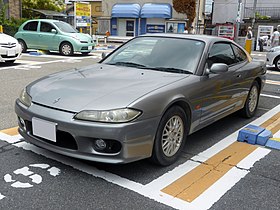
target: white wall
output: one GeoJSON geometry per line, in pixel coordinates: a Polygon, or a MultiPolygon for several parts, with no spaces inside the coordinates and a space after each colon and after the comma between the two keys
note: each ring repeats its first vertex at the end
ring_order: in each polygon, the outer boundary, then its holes
{"type": "MultiPolygon", "coordinates": [[[[238,8],[238,0],[215,0],[214,2],[213,15],[213,24],[217,23],[234,22],[236,21],[238,8]]],[[[280,0],[257,0],[257,7],[279,7],[280,9],[280,0]]],[[[242,0],[241,15],[241,20],[243,17],[244,7],[253,7],[254,1],[255,0],[242,0]]]]}

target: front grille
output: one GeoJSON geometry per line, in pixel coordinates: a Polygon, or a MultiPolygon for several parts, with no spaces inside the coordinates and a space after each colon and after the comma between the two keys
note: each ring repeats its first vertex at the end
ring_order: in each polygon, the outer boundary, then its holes
{"type": "Polygon", "coordinates": [[[0,56],[3,58],[15,58],[19,55],[17,54],[13,56],[3,55],[0,56]]]}
{"type": "Polygon", "coordinates": [[[7,48],[11,48],[16,47],[16,43],[12,43],[6,44],[1,43],[0,46],[0,47],[7,48]]]}
{"type": "MultiPolygon", "coordinates": [[[[53,142],[49,140],[37,136],[33,136],[49,144],[51,144],[60,147],[75,150],[79,149],[78,148],[77,144],[74,138],[70,133],[59,130],[57,130],[56,135],[56,142],[53,142]]],[[[32,122],[25,120],[26,126],[27,131],[33,135],[32,126],[32,122]]]]}
{"type": "Polygon", "coordinates": [[[86,41],[79,41],[82,43],[89,43],[86,41]]]}
{"type": "Polygon", "coordinates": [[[88,47],[82,47],[81,50],[88,50],[88,47]]]}

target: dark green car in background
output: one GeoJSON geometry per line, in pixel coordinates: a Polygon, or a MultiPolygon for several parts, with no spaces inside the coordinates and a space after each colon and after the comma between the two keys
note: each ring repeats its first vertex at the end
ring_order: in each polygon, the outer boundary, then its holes
{"type": "Polygon", "coordinates": [[[93,50],[94,46],[94,42],[91,36],[87,34],[80,33],[69,24],[65,22],[51,19],[36,19],[27,21],[20,26],[18,31],[15,35],[15,37],[22,46],[22,50],[24,53],[28,49],[36,49],[52,51],[59,51],[63,55],[71,55],[75,52],[80,52],[83,54],[88,54],[93,50]]]}

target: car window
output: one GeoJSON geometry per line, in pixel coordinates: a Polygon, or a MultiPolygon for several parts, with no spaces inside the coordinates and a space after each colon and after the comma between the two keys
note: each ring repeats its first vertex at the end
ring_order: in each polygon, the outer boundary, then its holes
{"type": "Polygon", "coordinates": [[[60,22],[56,22],[54,23],[62,32],[71,33],[77,33],[78,31],[69,24],[61,21],[60,22]]]}
{"type": "Polygon", "coordinates": [[[114,64],[118,62],[126,62],[135,63],[144,66],[148,68],[157,68],[161,69],[166,68],[172,69],[171,68],[184,70],[190,72],[195,73],[198,64],[205,46],[204,42],[198,40],[188,39],[175,38],[153,37],[138,37],[127,43],[112,54],[103,62],[109,64],[114,64]]]}
{"type": "Polygon", "coordinates": [[[236,62],[241,62],[247,60],[247,56],[244,51],[235,45],[232,45],[233,50],[235,54],[236,62]]]}
{"type": "Polygon", "coordinates": [[[30,21],[32,22],[28,22],[23,28],[23,30],[30,31],[37,31],[38,21],[30,21]]]}
{"type": "Polygon", "coordinates": [[[209,53],[209,55],[207,61],[208,67],[210,68],[213,63],[223,63],[229,65],[236,63],[235,56],[235,55],[230,44],[228,43],[215,43],[212,47],[209,53]]]}
{"type": "Polygon", "coordinates": [[[51,32],[52,29],[55,29],[54,26],[53,26],[50,24],[45,22],[41,22],[40,29],[41,32],[51,32]]]}

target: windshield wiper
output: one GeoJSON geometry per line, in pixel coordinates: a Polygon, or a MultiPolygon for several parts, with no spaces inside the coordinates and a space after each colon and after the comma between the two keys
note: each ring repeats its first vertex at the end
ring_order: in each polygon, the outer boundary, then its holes
{"type": "Polygon", "coordinates": [[[149,69],[155,70],[167,72],[176,73],[188,74],[192,74],[194,73],[190,71],[177,68],[169,67],[153,67],[149,69]]]}
{"type": "Polygon", "coordinates": [[[107,64],[111,65],[115,65],[126,66],[131,67],[144,68],[148,68],[146,66],[141,64],[130,62],[117,62],[113,63],[107,63],[107,64]]]}

